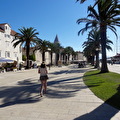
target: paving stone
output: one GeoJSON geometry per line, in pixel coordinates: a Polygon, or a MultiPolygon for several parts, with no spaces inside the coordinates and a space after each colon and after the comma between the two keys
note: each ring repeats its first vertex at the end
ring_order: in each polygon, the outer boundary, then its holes
{"type": "Polygon", "coordinates": [[[47,94],[42,97],[39,96],[39,91],[40,83],[38,82],[39,76],[38,72],[37,74],[37,69],[33,69],[21,71],[5,73],[4,74],[0,74],[0,86],[1,84],[0,91],[0,120],[120,120],[120,111],[106,104],[100,99],[94,95],[91,91],[83,82],[83,81],[82,77],[85,71],[89,70],[89,68],[80,68],[74,67],[74,65],[69,66],[51,68],[49,71],[48,87],[47,94]]]}

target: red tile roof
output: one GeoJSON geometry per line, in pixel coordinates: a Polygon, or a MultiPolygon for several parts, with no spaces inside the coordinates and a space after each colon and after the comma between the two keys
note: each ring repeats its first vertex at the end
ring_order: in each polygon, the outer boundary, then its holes
{"type": "Polygon", "coordinates": [[[13,30],[11,30],[11,35],[14,36],[15,36],[17,32],[16,32],[13,30]]]}
{"type": "Polygon", "coordinates": [[[0,27],[0,32],[4,32],[5,31],[1,28],[0,27]]]}
{"type": "MultiPolygon", "coordinates": [[[[8,24],[10,28],[10,25],[7,23],[2,23],[1,25],[0,23],[0,32],[5,32],[1,27],[2,26],[7,24],[7,26],[8,24]]],[[[13,36],[15,36],[17,32],[16,32],[13,30],[12,29],[10,34],[13,36]]]]}
{"type": "Polygon", "coordinates": [[[7,23],[4,23],[0,24],[0,26],[2,26],[8,24],[10,26],[8,27],[12,27],[7,23]]]}

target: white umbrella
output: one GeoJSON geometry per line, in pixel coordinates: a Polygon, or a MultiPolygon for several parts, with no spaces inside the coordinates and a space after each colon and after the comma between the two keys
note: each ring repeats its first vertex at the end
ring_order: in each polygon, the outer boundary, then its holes
{"type": "Polygon", "coordinates": [[[7,58],[5,58],[1,57],[0,60],[1,63],[5,63],[6,62],[11,63],[15,61],[7,58]]]}

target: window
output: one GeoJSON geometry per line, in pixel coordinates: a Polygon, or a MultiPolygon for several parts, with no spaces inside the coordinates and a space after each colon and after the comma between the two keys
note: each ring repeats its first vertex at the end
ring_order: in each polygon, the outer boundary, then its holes
{"type": "Polygon", "coordinates": [[[10,57],[10,52],[8,52],[8,57],[10,57]]]}
{"type": "Polygon", "coordinates": [[[5,57],[10,57],[10,52],[9,51],[5,51],[5,57]]]}
{"type": "Polygon", "coordinates": [[[9,46],[10,42],[8,41],[6,41],[6,46],[9,46]]]}
{"type": "Polygon", "coordinates": [[[17,52],[14,52],[14,56],[17,57],[17,52]]]}
{"type": "Polygon", "coordinates": [[[9,34],[8,37],[9,38],[11,38],[9,34]]]}
{"type": "Polygon", "coordinates": [[[6,34],[7,37],[10,38],[10,35],[6,34]]]}
{"type": "Polygon", "coordinates": [[[5,57],[7,57],[7,51],[5,51],[5,57]]]}
{"type": "Polygon", "coordinates": [[[6,36],[8,35],[4,34],[5,37],[8,37],[6,36]]]}
{"type": "Polygon", "coordinates": [[[10,35],[6,34],[3,35],[6,37],[11,38],[10,35]]]}

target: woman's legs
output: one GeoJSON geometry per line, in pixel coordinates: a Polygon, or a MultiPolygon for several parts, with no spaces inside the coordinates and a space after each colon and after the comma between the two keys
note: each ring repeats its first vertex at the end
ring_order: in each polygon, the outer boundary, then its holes
{"type": "Polygon", "coordinates": [[[44,86],[44,93],[46,93],[47,87],[47,80],[44,80],[43,84],[44,86]]]}
{"type": "Polygon", "coordinates": [[[43,93],[43,89],[45,94],[46,93],[47,87],[47,80],[41,80],[41,81],[40,94],[42,97],[43,93]]]}
{"type": "Polygon", "coordinates": [[[41,84],[40,91],[40,95],[41,97],[43,93],[44,85],[43,80],[41,80],[41,84]]]}

